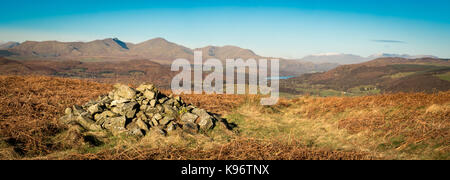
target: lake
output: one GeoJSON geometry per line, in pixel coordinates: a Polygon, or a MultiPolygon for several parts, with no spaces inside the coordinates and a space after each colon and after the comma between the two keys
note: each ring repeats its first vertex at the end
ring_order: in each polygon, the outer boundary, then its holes
{"type": "Polygon", "coordinates": [[[275,77],[269,77],[265,78],[268,80],[275,79],[281,80],[285,79],[289,79],[294,77],[296,76],[279,76],[275,77]]]}

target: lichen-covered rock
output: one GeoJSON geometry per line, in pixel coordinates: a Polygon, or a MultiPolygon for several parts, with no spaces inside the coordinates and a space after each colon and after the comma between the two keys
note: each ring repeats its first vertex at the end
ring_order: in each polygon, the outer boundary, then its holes
{"type": "Polygon", "coordinates": [[[155,98],[156,96],[156,92],[151,91],[149,90],[145,90],[143,96],[148,99],[151,100],[155,98]]]}
{"type": "Polygon", "coordinates": [[[136,123],[137,127],[138,127],[143,130],[147,132],[149,131],[149,128],[147,124],[143,121],[139,119],[135,121],[137,122],[136,123]]]}
{"type": "Polygon", "coordinates": [[[190,134],[197,134],[199,130],[198,125],[194,123],[188,122],[184,124],[183,124],[182,128],[184,132],[186,132],[190,134]]]}
{"type": "Polygon", "coordinates": [[[194,123],[199,116],[196,115],[192,113],[184,113],[181,117],[181,121],[186,122],[194,123]]]}
{"type": "Polygon", "coordinates": [[[118,84],[114,85],[114,99],[134,99],[136,95],[136,91],[130,87],[122,84],[118,84]]]}
{"type": "Polygon", "coordinates": [[[65,111],[65,115],[73,114],[72,113],[72,109],[70,108],[66,108],[65,111]]]}
{"type": "Polygon", "coordinates": [[[169,124],[169,123],[174,120],[176,119],[172,116],[166,116],[160,120],[159,123],[164,126],[165,125],[169,124]]]}
{"type": "Polygon", "coordinates": [[[136,88],[137,91],[144,92],[146,90],[154,90],[154,87],[156,87],[152,84],[151,84],[146,83],[142,84],[136,88]]]}
{"type": "Polygon", "coordinates": [[[214,127],[214,117],[210,115],[207,111],[203,109],[196,108],[192,110],[192,114],[193,113],[199,116],[198,122],[197,123],[200,127],[202,130],[206,130],[211,129],[214,127]]]}
{"type": "Polygon", "coordinates": [[[133,118],[135,116],[137,109],[137,105],[139,105],[135,102],[128,102],[130,103],[125,103],[120,110],[120,113],[119,114],[126,116],[128,118],[133,118]]]}
{"type": "MultiPolygon", "coordinates": [[[[124,134],[140,137],[150,134],[149,132],[153,131],[157,134],[166,135],[175,132],[194,134],[199,133],[199,130],[205,131],[214,128],[215,124],[218,120],[217,117],[213,116],[203,109],[198,108],[192,105],[185,104],[179,96],[173,97],[172,95],[166,96],[158,91],[153,84],[143,84],[134,89],[125,85],[119,84],[115,84],[114,90],[105,95],[99,96],[96,101],[92,100],[82,106],[76,105],[70,108],[65,108],[64,115],[60,118],[60,122],[73,126],[79,126],[90,132],[111,132],[113,135],[124,134]]],[[[223,119],[220,119],[221,122],[227,122],[223,119]]]]}
{"type": "Polygon", "coordinates": [[[80,106],[76,105],[75,104],[72,108],[72,111],[74,115],[80,115],[85,112],[87,111],[85,110],[80,106]]]}
{"type": "Polygon", "coordinates": [[[76,121],[83,127],[88,130],[93,131],[97,131],[103,129],[98,125],[94,123],[96,122],[92,120],[85,116],[80,115],[76,117],[76,121]]]}
{"type": "Polygon", "coordinates": [[[102,127],[109,130],[114,134],[118,134],[127,130],[125,129],[126,121],[126,117],[124,116],[120,116],[118,117],[114,117],[106,119],[104,123],[103,122],[102,127]]]}
{"type": "Polygon", "coordinates": [[[102,109],[99,104],[96,104],[92,105],[86,110],[93,115],[96,113],[102,112],[102,109]]]}

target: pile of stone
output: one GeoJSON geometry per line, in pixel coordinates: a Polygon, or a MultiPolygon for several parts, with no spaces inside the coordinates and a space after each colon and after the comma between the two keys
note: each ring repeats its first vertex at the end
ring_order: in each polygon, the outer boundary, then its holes
{"type": "Polygon", "coordinates": [[[167,135],[173,132],[180,131],[194,134],[207,131],[213,129],[218,122],[228,126],[226,120],[220,118],[216,115],[207,112],[206,110],[198,108],[192,105],[185,104],[179,96],[174,97],[162,94],[151,84],[143,84],[135,89],[125,85],[120,84],[116,84],[113,91],[109,92],[109,94],[100,96],[97,100],[89,102],[81,106],[75,105],[71,108],[66,108],[64,116],[59,119],[64,123],[71,125],[78,125],[89,131],[108,131],[115,135],[124,133],[129,135],[140,136],[144,136],[151,131],[157,132],[163,135],[167,135]]]}

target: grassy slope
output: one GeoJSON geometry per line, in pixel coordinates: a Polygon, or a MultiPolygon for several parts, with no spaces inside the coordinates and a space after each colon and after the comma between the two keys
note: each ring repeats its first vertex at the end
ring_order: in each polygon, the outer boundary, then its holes
{"type": "Polygon", "coordinates": [[[79,80],[44,77],[0,76],[0,98],[2,102],[0,109],[1,120],[0,145],[0,159],[373,159],[449,159],[450,92],[435,94],[407,93],[357,97],[335,97],[321,98],[304,96],[289,100],[281,100],[277,106],[264,107],[259,105],[257,97],[230,95],[183,95],[184,100],[213,112],[219,113],[239,126],[236,132],[231,132],[220,126],[205,135],[194,135],[181,134],[180,136],[162,137],[156,135],[148,136],[139,141],[130,137],[112,137],[107,134],[96,134],[102,142],[92,141],[87,133],[72,128],[68,129],[56,121],[61,116],[64,108],[76,104],[81,104],[111,89],[111,85],[79,80]]]}
{"type": "Polygon", "coordinates": [[[305,96],[290,100],[282,100],[279,105],[272,107],[266,107],[258,106],[253,103],[248,103],[235,110],[233,114],[227,116],[232,119],[242,126],[244,136],[266,139],[284,139],[288,142],[299,141],[306,147],[321,148],[346,151],[366,152],[377,158],[386,159],[449,159],[450,149],[450,137],[448,133],[450,129],[450,91],[436,94],[410,93],[401,93],[371,96],[353,97],[329,97],[325,98],[305,96]]]}
{"type": "Polygon", "coordinates": [[[337,96],[341,95],[350,96],[377,94],[381,92],[423,92],[446,91],[450,90],[450,84],[447,77],[450,67],[447,60],[423,59],[412,60],[402,59],[389,58],[385,59],[380,59],[361,64],[345,65],[323,73],[307,74],[306,75],[281,81],[280,83],[282,92],[293,94],[307,94],[321,96],[337,96]],[[368,89],[363,89],[369,86],[373,87],[368,89]]]}

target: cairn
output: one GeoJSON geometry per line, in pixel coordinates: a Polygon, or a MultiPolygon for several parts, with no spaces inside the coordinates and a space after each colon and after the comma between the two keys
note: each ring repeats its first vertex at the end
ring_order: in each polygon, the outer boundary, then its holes
{"type": "Polygon", "coordinates": [[[223,123],[225,127],[229,127],[226,120],[195,106],[186,104],[179,96],[173,97],[164,95],[152,84],[143,84],[135,89],[122,84],[114,84],[114,90],[105,95],[99,96],[97,100],[92,100],[81,106],[76,105],[65,109],[65,115],[59,119],[61,122],[71,125],[78,125],[89,131],[110,131],[113,135],[126,134],[141,137],[146,135],[151,131],[157,132],[163,135],[170,135],[172,132],[179,131],[195,134],[213,129],[217,123],[223,123]]]}

